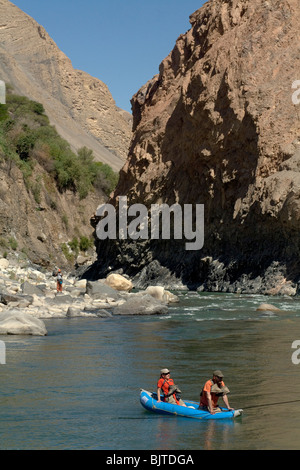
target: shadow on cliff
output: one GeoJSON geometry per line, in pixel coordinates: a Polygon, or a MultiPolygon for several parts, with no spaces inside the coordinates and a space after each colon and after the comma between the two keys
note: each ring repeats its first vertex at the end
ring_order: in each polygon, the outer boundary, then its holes
{"type": "MultiPolygon", "coordinates": [[[[223,290],[233,285],[239,286],[247,284],[254,288],[267,271],[272,275],[277,273],[297,278],[297,265],[293,256],[287,257],[287,249],[279,222],[275,225],[269,216],[262,214],[260,200],[252,201],[250,191],[255,186],[259,154],[258,135],[255,120],[248,110],[247,98],[241,96],[238,102],[243,103],[243,109],[235,110],[230,99],[231,93],[226,73],[223,77],[212,110],[207,105],[205,100],[197,102],[195,89],[189,88],[185,96],[180,96],[166,125],[160,148],[160,159],[169,169],[167,177],[161,178],[155,177],[151,182],[151,190],[152,202],[162,201],[170,205],[176,202],[180,204],[204,204],[205,214],[204,226],[205,238],[203,249],[196,251],[186,251],[185,246],[186,240],[106,240],[97,242],[98,261],[84,273],[84,278],[95,279],[106,276],[110,271],[120,270],[132,277],[143,271],[144,281],[150,283],[163,282],[167,276],[166,267],[173,279],[179,279],[192,290],[202,285],[205,290],[223,290]],[[188,98],[193,98],[194,102],[193,109],[188,103],[188,98]],[[286,270],[282,268],[281,261],[286,261],[286,270]],[[218,116],[216,123],[212,116],[218,116]]],[[[154,146],[148,145],[148,153],[154,152],[154,146]]],[[[158,155],[153,155],[153,160],[157,159],[158,155]]]]}
{"type": "MultiPolygon", "coordinates": [[[[152,190],[156,200],[159,198],[170,205],[176,202],[180,204],[204,204],[205,212],[205,238],[204,247],[198,251],[186,251],[183,243],[174,240],[168,241],[151,241],[150,248],[154,259],[158,260],[161,265],[168,268],[186,284],[196,286],[203,283],[207,275],[207,264],[200,260],[209,256],[227,265],[233,260],[240,260],[243,271],[248,263],[241,261],[248,256],[249,241],[252,237],[251,232],[256,229],[252,224],[242,223],[240,215],[234,215],[235,207],[237,200],[243,201],[246,197],[250,186],[254,184],[259,155],[258,138],[255,122],[247,110],[247,105],[244,100],[244,118],[239,120],[229,98],[230,91],[225,74],[223,75],[212,112],[206,105],[206,101],[199,100],[195,105],[195,90],[192,86],[187,90],[186,95],[180,97],[166,125],[165,132],[161,145],[161,161],[169,166],[169,173],[162,183],[152,182],[152,190]],[[213,122],[212,113],[218,114],[218,123],[213,122]],[[186,103],[193,97],[193,108],[186,103]]],[[[237,269],[233,276],[238,276],[243,272],[237,269]]]]}
{"type": "MultiPolygon", "coordinates": [[[[206,261],[207,257],[218,260],[225,265],[229,265],[233,260],[241,260],[241,270],[236,267],[227,277],[239,277],[247,264],[243,259],[249,244],[245,244],[245,239],[251,237],[251,226],[245,232],[245,225],[241,226],[241,220],[233,215],[237,199],[242,200],[246,197],[249,186],[254,184],[258,157],[258,137],[255,124],[245,107],[244,118],[239,120],[229,99],[230,91],[225,73],[216,96],[213,110],[209,111],[205,100],[200,100],[193,81],[187,90],[185,96],[181,95],[166,125],[160,152],[162,162],[169,167],[169,173],[165,179],[156,178],[151,181],[151,190],[154,202],[160,199],[171,206],[176,202],[180,204],[204,204],[205,216],[204,223],[205,239],[203,248],[198,251],[185,251],[185,240],[106,240],[97,242],[98,261],[85,273],[85,277],[94,278],[105,275],[111,270],[122,269],[125,273],[134,276],[154,260],[158,261],[162,268],[167,268],[175,278],[180,278],[184,284],[192,288],[196,288],[208,280],[210,269],[206,261]],[[218,115],[218,123],[214,122],[212,114],[218,115]],[[193,107],[186,104],[193,101],[193,107]]],[[[148,145],[148,152],[154,151],[154,147],[148,145]]],[[[153,155],[153,160],[157,159],[157,155],[153,155]]]]}

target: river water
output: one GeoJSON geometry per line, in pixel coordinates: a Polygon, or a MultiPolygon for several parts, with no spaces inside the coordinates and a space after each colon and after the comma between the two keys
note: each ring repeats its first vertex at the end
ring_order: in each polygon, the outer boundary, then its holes
{"type": "Polygon", "coordinates": [[[297,355],[297,350],[292,348],[293,341],[300,340],[300,299],[227,294],[180,292],[180,303],[171,305],[167,316],[59,319],[45,321],[48,332],[47,337],[0,336],[6,347],[6,364],[0,365],[1,382],[0,387],[0,449],[18,449],[27,450],[46,449],[155,450],[159,451],[208,449],[217,450],[253,450],[300,449],[300,366],[292,362],[292,354],[297,355]],[[214,369],[221,369],[225,376],[225,383],[230,389],[229,401],[231,406],[244,409],[243,416],[233,421],[203,421],[152,414],[143,409],[138,401],[140,388],[154,391],[160,370],[163,366],[170,368],[172,377],[183,393],[183,398],[198,400],[200,390],[214,369]],[[271,303],[283,310],[275,314],[259,312],[255,309],[263,302],[271,303]]]}

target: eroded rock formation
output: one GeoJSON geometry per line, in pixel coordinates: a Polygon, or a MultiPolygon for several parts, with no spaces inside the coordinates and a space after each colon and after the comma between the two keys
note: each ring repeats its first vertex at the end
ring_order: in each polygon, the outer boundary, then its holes
{"type": "Polygon", "coordinates": [[[33,19],[7,0],[0,0],[0,78],[13,86],[16,93],[22,94],[31,99],[42,103],[52,123],[56,126],[57,130],[76,150],[84,146],[92,149],[97,159],[109,164],[115,170],[119,170],[123,165],[126,158],[131,137],[131,115],[125,111],[118,108],[107,86],[100,80],[89,75],[82,71],[74,69],[70,60],[57,46],[42,26],[33,19]]]}
{"type": "Polygon", "coordinates": [[[159,74],[147,83],[132,99],[134,118],[134,134],[127,161],[122,170],[119,184],[111,202],[116,203],[118,196],[127,195],[130,204],[140,202],[149,206],[154,203],[205,204],[205,246],[200,251],[185,251],[183,242],[162,240],[133,241],[129,240],[104,242],[98,243],[99,263],[94,272],[110,264],[111,268],[122,267],[133,274],[153,266],[155,271],[158,263],[172,272],[186,284],[212,290],[263,291],[287,280],[298,281],[300,270],[299,254],[300,240],[300,106],[292,101],[292,85],[299,76],[299,43],[298,0],[279,1],[253,0],[211,0],[190,16],[191,29],[177,39],[175,47],[160,65],[159,74]],[[268,277],[269,281],[267,288],[264,281],[268,277]]]}

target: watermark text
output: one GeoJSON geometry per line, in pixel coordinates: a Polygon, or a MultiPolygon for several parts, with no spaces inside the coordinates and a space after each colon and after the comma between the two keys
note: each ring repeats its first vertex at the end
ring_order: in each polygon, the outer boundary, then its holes
{"type": "Polygon", "coordinates": [[[300,340],[294,340],[292,344],[292,349],[296,349],[293,353],[291,359],[293,364],[297,365],[300,364],[300,340]]]}
{"type": "Polygon", "coordinates": [[[175,203],[171,206],[164,204],[152,204],[149,214],[147,207],[142,204],[135,204],[128,206],[126,196],[119,196],[118,217],[114,206],[110,204],[103,204],[97,208],[96,215],[102,219],[97,223],[96,231],[97,237],[102,240],[108,239],[119,239],[123,240],[129,238],[133,240],[159,239],[171,240],[171,234],[175,240],[184,239],[189,241],[185,243],[185,250],[200,250],[204,244],[204,204],[184,204],[183,209],[180,204],[175,203]]]}
{"type": "Polygon", "coordinates": [[[5,341],[0,341],[0,364],[6,364],[6,346],[4,342],[5,341]]]}
{"type": "Polygon", "coordinates": [[[293,104],[298,105],[300,104],[300,80],[295,80],[292,84],[292,89],[293,89],[297,90],[292,94],[292,100],[293,104]]]}

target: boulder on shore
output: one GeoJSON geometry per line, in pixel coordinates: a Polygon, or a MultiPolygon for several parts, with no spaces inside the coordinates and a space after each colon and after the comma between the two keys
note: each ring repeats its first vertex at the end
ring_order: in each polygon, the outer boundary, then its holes
{"type": "Polygon", "coordinates": [[[260,311],[281,311],[280,309],[273,305],[269,304],[262,304],[255,310],[260,311]]]}
{"type": "Polygon", "coordinates": [[[2,303],[5,305],[7,305],[11,303],[22,302],[28,302],[29,304],[32,303],[33,299],[33,297],[29,295],[18,294],[18,295],[6,292],[0,292],[0,303],[2,303]]]}
{"type": "Polygon", "coordinates": [[[27,281],[26,281],[21,284],[21,287],[23,294],[32,295],[34,294],[38,296],[43,296],[44,294],[43,290],[39,287],[30,283],[27,281]]]}
{"type": "Polygon", "coordinates": [[[19,263],[9,265],[9,271],[0,273],[0,312],[2,316],[2,329],[0,334],[47,334],[43,324],[30,323],[39,320],[62,318],[76,318],[80,317],[99,318],[110,318],[117,315],[163,315],[168,313],[168,304],[180,300],[162,286],[150,286],[147,291],[130,292],[134,285],[129,278],[116,272],[111,272],[106,278],[92,281],[84,279],[78,279],[66,273],[64,277],[63,293],[56,293],[56,283],[53,279],[53,272],[41,273],[34,271],[31,266],[20,267],[19,263]],[[37,326],[42,328],[36,330],[37,326]]]}
{"type": "Polygon", "coordinates": [[[159,315],[168,313],[168,307],[149,295],[139,295],[131,297],[122,304],[114,308],[113,313],[115,315],[159,315]]]}
{"type": "Polygon", "coordinates": [[[107,276],[107,277],[105,281],[105,284],[114,289],[118,291],[125,291],[129,292],[132,290],[133,286],[132,282],[130,280],[119,274],[112,273],[107,276]]]}
{"type": "Polygon", "coordinates": [[[165,293],[164,287],[160,286],[148,286],[145,291],[145,293],[150,295],[157,300],[162,301],[160,302],[164,301],[164,291],[165,293]]]}
{"type": "Polygon", "coordinates": [[[145,293],[150,295],[157,300],[161,302],[167,303],[172,303],[179,302],[179,298],[175,295],[161,286],[148,286],[145,291],[145,293]]]}
{"type": "Polygon", "coordinates": [[[88,281],[86,287],[86,293],[93,299],[99,299],[105,301],[108,299],[118,300],[119,296],[118,291],[117,291],[109,286],[99,281],[88,281]]]}
{"type": "Polygon", "coordinates": [[[7,269],[9,266],[9,261],[5,258],[0,258],[0,267],[1,271],[3,269],[7,269]]]}
{"type": "Polygon", "coordinates": [[[0,313],[0,335],[30,335],[43,336],[47,335],[47,331],[45,325],[43,321],[30,315],[26,314],[22,312],[12,310],[12,311],[0,313]]]}

